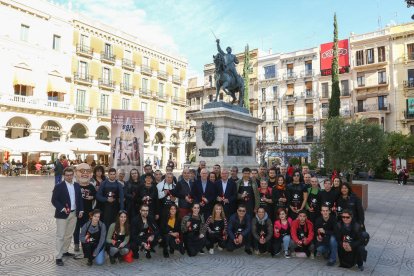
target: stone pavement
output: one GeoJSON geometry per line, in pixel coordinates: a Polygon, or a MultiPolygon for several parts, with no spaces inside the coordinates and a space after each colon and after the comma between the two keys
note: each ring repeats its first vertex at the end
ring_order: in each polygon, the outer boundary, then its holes
{"type": "Polygon", "coordinates": [[[372,238],[368,246],[368,259],[363,274],[354,269],[350,270],[334,267],[325,267],[325,260],[311,260],[300,258],[285,259],[280,257],[271,259],[269,255],[257,256],[248,256],[242,251],[237,251],[231,254],[217,251],[215,255],[201,255],[191,258],[177,254],[167,259],[163,259],[160,248],[151,260],[141,259],[130,264],[122,264],[110,265],[108,259],[105,265],[87,267],[84,260],[64,259],[65,265],[57,268],[54,261],[55,229],[54,210],[50,202],[53,185],[53,177],[14,177],[0,177],[1,192],[0,202],[0,275],[141,275],[145,274],[154,275],[299,275],[344,275],[356,273],[366,275],[414,275],[414,186],[398,186],[392,183],[378,182],[369,182],[369,207],[366,213],[366,226],[372,238]]]}

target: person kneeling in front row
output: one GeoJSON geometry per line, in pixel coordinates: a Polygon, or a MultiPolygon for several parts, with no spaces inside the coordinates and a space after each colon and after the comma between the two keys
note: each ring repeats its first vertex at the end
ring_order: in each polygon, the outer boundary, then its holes
{"type": "Polygon", "coordinates": [[[290,230],[292,222],[292,219],[287,216],[287,212],[285,208],[279,208],[277,212],[278,219],[274,222],[274,229],[273,252],[272,256],[278,255],[281,250],[283,244],[284,254],[285,258],[290,258],[291,256],[289,249],[290,244],[291,240],[290,230]]]}
{"type": "Polygon", "coordinates": [[[252,253],[251,248],[251,220],[250,216],[246,212],[246,206],[241,203],[237,209],[237,213],[233,214],[230,218],[228,226],[228,237],[227,250],[231,252],[235,249],[243,246],[243,244],[245,248],[245,252],[249,255],[253,254],[252,253]]]}
{"type": "Polygon", "coordinates": [[[175,250],[179,250],[181,254],[184,254],[184,248],[183,241],[181,235],[181,222],[177,208],[175,204],[169,206],[168,214],[165,218],[165,220],[161,221],[161,232],[163,239],[163,257],[168,258],[170,254],[173,254],[175,250]]]}
{"type": "Polygon", "coordinates": [[[107,245],[107,249],[109,256],[111,264],[115,264],[115,258],[118,258],[121,263],[123,256],[129,253],[128,243],[130,238],[129,231],[130,232],[128,219],[126,210],[121,210],[118,215],[116,222],[111,224],[108,230],[106,239],[107,245]]]}
{"type": "Polygon", "coordinates": [[[315,223],[316,245],[316,249],[318,253],[322,254],[327,259],[329,255],[329,260],[327,264],[328,266],[332,266],[336,264],[337,247],[337,243],[334,231],[336,226],[336,220],[335,216],[331,214],[329,206],[322,204],[321,211],[322,216],[317,218],[315,223]]]}
{"type": "Polygon", "coordinates": [[[305,210],[301,210],[298,214],[298,218],[293,221],[291,227],[291,236],[294,243],[295,252],[298,253],[295,255],[299,256],[304,253],[305,253],[307,257],[311,256],[311,247],[314,236],[313,225],[311,221],[307,219],[307,215],[305,210]]]}
{"type": "Polygon", "coordinates": [[[103,264],[105,260],[103,247],[104,245],[106,234],[106,229],[105,224],[100,221],[101,212],[98,208],[89,213],[91,218],[89,222],[85,223],[81,229],[80,240],[82,244],[82,248],[84,253],[84,258],[88,259],[87,265],[91,266],[94,259],[96,264],[101,265],[103,264]]]}
{"type": "Polygon", "coordinates": [[[253,247],[256,255],[261,254],[268,252],[271,252],[271,240],[273,235],[273,231],[272,222],[269,217],[264,207],[259,207],[256,215],[252,220],[252,225],[253,247]]]}
{"type": "Polygon", "coordinates": [[[223,206],[218,203],[214,205],[212,215],[208,218],[206,222],[207,230],[207,244],[206,246],[210,254],[214,254],[214,247],[217,242],[219,251],[222,251],[226,245],[227,239],[227,221],[224,210],[223,206]]]}
{"type": "Polygon", "coordinates": [[[203,215],[200,214],[201,207],[199,203],[194,203],[191,209],[191,213],[183,218],[181,225],[181,230],[183,234],[185,247],[189,256],[191,257],[195,256],[199,253],[204,254],[203,248],[206,243],[205,233],[206,235],[206,227],[203,215]]]}

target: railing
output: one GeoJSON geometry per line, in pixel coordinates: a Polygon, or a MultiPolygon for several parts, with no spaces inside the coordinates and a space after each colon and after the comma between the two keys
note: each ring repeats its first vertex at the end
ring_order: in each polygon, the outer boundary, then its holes
{"type": "Polygon", "coordinates": [[[348,90],[345,90],[341,91],[341,96],[350,96],[350,91],[348,90]]]}
{"type": "Polygon", "coordinates": [[[319,137],[317,136],[302,136],[302,143],[315,143],[319,141],[319,137]]]}
{"type": "Polygon", "coordinates": [[[111,79],[103,79],[101,78],[97,81],[99,82],[99,86],[102,87],[108,88],[110,89],[114,89],[115,87],[116,82],[115,84],[115,82],[110,80],[111,79]]]}
{"type": "Polygon", "coordinates": [[[353,35],[349,38],[353,41],[356,41],[363,40],[376,37],[384,36],[384,35],[389,33],[389,31],[387,31],[384,29],[382,30],[376,31],[364,34],[357,35],[353,35]]]}
{"type": "Polygon", "coordinates": [[[278,79],[278,74],[274,73],[276,74],[260,74],[259,79],[260,80],[269,80],[278,79]]]}
{"type": "Polygon", "coordinates": [[[141,88],[140,91],[140,96],[147,97],[152,97],[152,93],[153,94],[151,90],[143,88],[141,88]]]}
{"type": "Polygon", "coordinates": [[[110,117],[110,114],[111,116],[110,110],[106,109],[101,109],[101,108],[97,110],[97,116],[104,117],[110,117]]]}
{"type": "Polygon", "coordinates": [[[111,54],[111,53],[103,51],[101,53],[101,61],[111,63],[113,64],[114,62],[115,64],[116,56],[111,54]]]}
{"type": "Polygon", "coordinates": [[[155,120],[155,118],[154,117],[150,117],[144,116],[144,123],[151,124],[153,124],[155,120]]]}
{"type": "Polygon", "coordinates": [[[141,73],[149,75],[152,75],[152,71],[151,67],[150,67],[146,65],[141,65],[141,73]]]}
{"type": "Polygon", "coordinates": [[[283,96],[283,100],[287,101],[294,100],[295,100],[295,98],[294,94],[292,95],[285,95],[283,96]]]}
{"type": "Polygon", "coordinates": [[[306,98],[307,99],[314,98],[315,94],[312,90],[308,90],[302,93],[302,97],[306,98]]]}
{"type": "Polygon", "coordinates": [[[157,75],[158,78],[166,80],[168,77],[168,75],[166,71],[158,70],[157,75]]]}
{"type": "Polygon", "coordinates": [[[183,128],[184,126],[184,122],[181,121],[171,120],[170,123],[173,127],[183,128]]]}
{"type": "Polygon", "coordinates": [[[314,75],[314,70],[312,69],[308,70],[305,70],[301,72],[301,76],[304,77],[313,77],[314,75]]]}
{"type": "Polygon", "coordinates": [[[83,114],[92,115],[92,109],[88,107],[84,106],[75,106],[74,108],[74,112],[77,113],[83,114]]]}
{"type": "Polygon", "coordinates": [[[289,73],[285,73],[284,76],[284,80],[288,80],[297,78],[297,76],[295,72],[287,72],[289,73]]]}
{"type": "Polygon", "coordinates": [[[136,65],[135,62],[131,61],[133,60],[125,59],[126,58],[122,59],[122,67],[127,68],[125,69],[130,69],[134,70],[136,65]]]}
{"type": "Polygon", "coordinates": [[[74,74],[74,82],[84,83],[91,84],[92,84],[93,80],[93,77],[88,74],[80,74],[76,72],[74,74]]]}
{"type": "Polygon", "coordinates": [[[135,88],[134,86],[122,84],[120,85],[120,89],[122,92],[131,93],[129,94],[134,94],[135,88]]]}
{"type": "Polygon", "coordinates": [[[156,125],[157,124],[167,125],[168,121],[165,119],[160,118],[156,118],[155,121],[156,125]]]}
{"type": "Polygon", "coordinates": [[[181,84],[181,79],[179,75],[173,75],[172,80],[174,83],[181,84]]]}
{"type": "Polygon", "coordinates": [[[297,142],[294,136],[288,136],[288,137],[283,139],[283,142],[286,143],[297,143],[297,142]]]}
{"type": "Polygon", "coordinates": [[[383,106],[379,106],[377,102],[376,104],[364,105],[362,109],[358,107],[356,112],[360,113],[361,112],[386,111],[390,111],[390,104],[384,104],[383,106]]]}
{"type": "Polygon", "coordinates": [[[174,95],[171,99],[173,104],[181,104],[185,105],[186,103],[186,102],[185,98],[179,97],[175,97],[174,95]]]}
{"type": "Polygon", "coordinates": [[[414,52],[409,52],[407,55],[408,60],[414,60],[414,52]]]}
{"type": "Polygon", "coordinates": [[[87,46],[81,44],[77,44],[76,47],[76,53],[80,55],[83,55],[88,57],[92,57],[93,55],[93,49],[87,46]]]}
{"type": "Polygon", "coordinates": [[[351,117],[351,110],[347,109],[343,110],[340,110],[340,116],[345,117],[351,117]]]}
{"type": "Polygon", "coordinates": [[[168,96],[163,92],[159,92],[155,95],[157,96],[159,100],[167,101],[168,100],[168,96]]]}
{"type": "Polygon", "coordinates": [[[191,105],[186,108],[186,111],[198,111],[202,109],[201,106],[202,105],[197,104],[199,105],[191,105]]]}
{"type": "Polygon", "coordinates": [[[70,110],[71,105],[63,102],[50,100],[47,100],[46,105],[48,107],[52,107],[53,109],[56,108],[60,109],[64,109],[68,111],[70,110]]]}
{"type": "Polygon", "coordinates": [[[409,80],[407,81],[403,81],[403,87],[406,88],[414,88],[414,80],[409,80]]]}
{"type": "Polygon", "coordinates": [[[414,119],[414,114],[407,113],[409,112],[408,111],[404,111],[404,118],[407,119],[414,119]]]}

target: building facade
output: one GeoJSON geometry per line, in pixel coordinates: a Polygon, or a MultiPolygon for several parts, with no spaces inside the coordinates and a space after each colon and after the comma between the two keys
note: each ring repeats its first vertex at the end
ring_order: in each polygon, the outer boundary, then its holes
{"type": "Polygon", "coordinates": [[[2,116],[0,124],[6,137],[15,138],[30,135],[33,139],[75,141],[81,143],[83,138],[106,144],[110,144],[110,109],[141,110],[145,113],[144,161],[148,159],[164,168],[169,159],[174,160],[179,168],[185,160],[185,148],[181,138],[184,134],[185,124],[185,83],[187,63],[183,58],[164,53],[141,44],[137,38],[112,27],[44,1],[30,1],[30,7],[13,1],[0,1],[2,18],[10,18],[14,24],[9,28],[2,28],[0,53],[8,63],[2,67],[2,89],[1,94],[2,116]]]}

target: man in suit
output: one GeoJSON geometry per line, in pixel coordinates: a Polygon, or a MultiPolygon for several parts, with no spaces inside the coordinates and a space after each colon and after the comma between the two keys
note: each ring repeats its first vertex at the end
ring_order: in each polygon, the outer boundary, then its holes
{"type": "Polygon", "coordinates": [[[220,180],[216,182],[217,196],[217,201],[222,203],[224,211],[227,219],[229,219],[231,215],[235,213],[236,209],[237,201],[237,188],[236,184],[233,180],[229,179],[229,172],[226,168],[221,171],[221,180],[220,180]]]}
{"type": "Polygon", "coordinates": [[[203,215],[205,219],[209,217],[212,213],[213,206],[217,195],[216,190],[214,183],[210,182],[208,179],[209,172],[205,168],[200,171],[200,178],[195,182],[193,190],[193,197],[196,202],[200,203],[201,209],[200,213],[203,215]]]}
{"type": "Polygon", "coordinates": [[[178,182],[174,190],[171,191],[172,195],[177,197],[178,199],[178,203],[180,218],[182,218],[188,214],[191,210],[191,206],[193,202],[193,199],[191,195],[192,189],[193,184],[190,179],[190,170],[187,168],[185,168],[182,173],[182,177],[178,182]]]}
{"type": "Polygon", "coordinates": [[[74,256],[74,254],[68,252],[72,237],[76,226],[77,218],[82,218],[83,214],[83,203],[81,191],[79,184],[74,181],[74,171],[71,167],[64,168],[63,174],[64,180],[54,187],[51,202],[56,209],[55,214],[57,228],[56,233],[56,264],[59,266],[63,266],[62,256],[74,256]]]}

